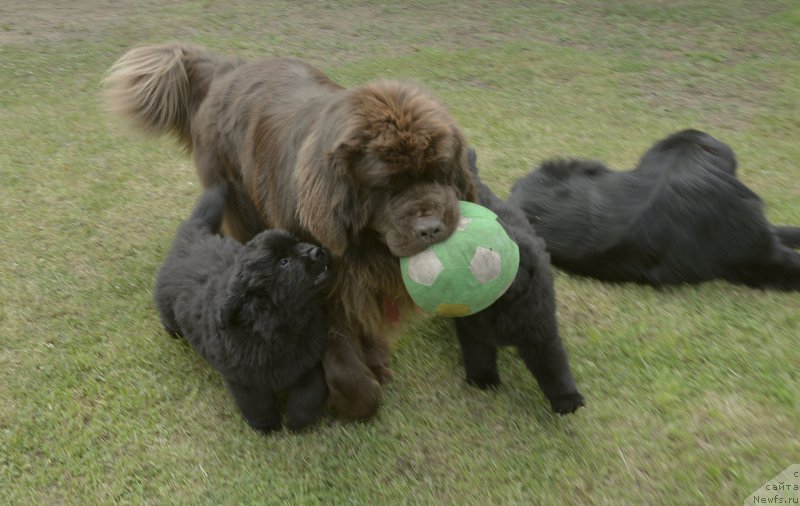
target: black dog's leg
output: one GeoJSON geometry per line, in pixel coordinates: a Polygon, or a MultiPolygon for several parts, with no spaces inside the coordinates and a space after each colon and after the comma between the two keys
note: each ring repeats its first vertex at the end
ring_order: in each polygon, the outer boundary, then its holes
{"type": "Polygon", "coordinates": [[[260,432],[267,434],[281,428],[281,419],[277,406],[274,392],[266,389],[261,389],[226,381],[226,384],[243,416],[249,425],[260,432]]]}
{"type": "Polygon", "coordinates": [[[470,323],[469,318],[456,318],[455,322],[468,384],[483,389],[499,386],[501,382],[497,368],[497,350],[496,346],[488,344],[475,335],[476,329],[470,323]]]}
{"type": "Polygon", "coordinates": [[[760,260],[757,264],[734,270],[729,278],[753,287],[775,289],[779,290],[800,291],[800,253],[783,245],[776,236],[774,241],[772,254],[767,258],[760,260]]]}
{"type": "Polygon", "coordinates": [[[774,226],[774,231],[781,243],[788,248],[800,249],[800,227],[782,226],[774,226]]]}
{"type": "Polygon", "coordinates": [[[286,408],[286,426],[293,431],[299,431],[315,423],[321,414],[328,394],[328,390],[322,366],[320,365],[310,371],[296,383],[287,389],[286,408]]]}
{"type": "Polygon", "coordinates": [[[780,289],[796,291],[800,291],[800,254],[794,250],[781,244],[773,254],[773,260],[775,264],[775,272],[774,276],[780,289]]]}
{"type": "Polygon", "coordinates": [[[560,414],[567,414],[573,412],[585,404],[583,396],[578,392],[561,339],[558,333],[554,316],[541,315],[532,326],[526,329],[520,329],[519,335],[515,338],[519,344],[517,348],[520,355],[527,367],[536,379],[540,387],[550,402],[553,412],[560,414]]]}

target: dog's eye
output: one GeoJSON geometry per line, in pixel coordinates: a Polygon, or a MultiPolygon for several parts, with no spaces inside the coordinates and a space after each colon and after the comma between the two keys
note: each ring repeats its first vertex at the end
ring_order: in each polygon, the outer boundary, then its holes
{"type": "Polygon", "coordinates": [[[288,258],[282,258],[279,263],[279,266],[282,268],[286,268],[290,263],[290,258],[286,257],[288,258]]]}

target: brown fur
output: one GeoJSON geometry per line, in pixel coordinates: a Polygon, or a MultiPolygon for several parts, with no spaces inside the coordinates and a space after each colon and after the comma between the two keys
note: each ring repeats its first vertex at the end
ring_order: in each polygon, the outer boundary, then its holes
{"type": "Polygon", "coordinates": [[[213,56],[199,48],[178,44],[135,48],[116,63],[106,81],[111,105],[154,132],[173,132],[191,151],[204,187],[226,179],[232,188],[224,219],[224,232],[244,242],[264,228],[284,228],[306,240],[315,241],[332,250],[337,277],[327,301],[333,316],[324,365],[331,394],[328,405],[341,417],[358,420],[374,415],[380,400],[380,384],[385,378],[389,338],[395,327],[385,305],[398,309],[401,321],[414,307],[403,285],[397,257],[414,254],[450,236],[458,220],[458,200],[475,200],[475,192],[467,163],[464,137],[455,122],[442,105],[415,86],[383,80],[349,90],[339,86],[314,67],[295,59],[250,62],[213,56]]]}

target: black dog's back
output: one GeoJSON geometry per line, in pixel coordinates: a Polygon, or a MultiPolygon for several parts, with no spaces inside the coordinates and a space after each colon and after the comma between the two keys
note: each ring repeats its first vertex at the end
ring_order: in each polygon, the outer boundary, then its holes
{"type": "Polygon", "coordinates": [[[496,363],[498,346],[514,346],[550,402],[554,412],[561,414],[571,413],[584,404],[584,399],[578,391],[558,332],[553,281],[543,241],[538,238],[520,210],[502,201],[483,183],[478,174],[475,151],[471,149],[468,154],[470,166],[478,192],[478,203],[494,212],[510,237],[518,244],[520,252],[520,265],[517,275],[508,290],[489,307],[475,314],[454,319],[461,348],[468,382],[476,387],[485,388],[498,385],[500,381],[496,363]]]}
{"type": "Polygon", "coordinates": [[[764,217],[761,199],[735,177],[737,164],[733,149],[708,134],[695,130],[683,130],[660,140],[643,155],[636,169],[626,172],[612,171],[599,162],[582,160],[549,161],[514,184],[509,201],[522,209],[537,233],[545,239],[553,264],[568,271],[608,281],[630,281],[655,285],[699,282],[717,278],[763,288],[800,289],[800,255],[787,247],[797,243],[798,229],[791,227],[772,227],[764,217]]]}

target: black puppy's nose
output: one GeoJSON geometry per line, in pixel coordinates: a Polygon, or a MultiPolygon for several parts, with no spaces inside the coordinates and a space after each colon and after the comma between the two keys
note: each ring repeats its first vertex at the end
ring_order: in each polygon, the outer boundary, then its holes
{"type": "Polygon", "coordinates": [[[435,241],[436,239],[441,233],[444,228],[442,221],[436,216],[427,215],[425,216],[421,216],[415,219],[413,227],[418,236],[422,239],[428,241],[435,241]]]}

